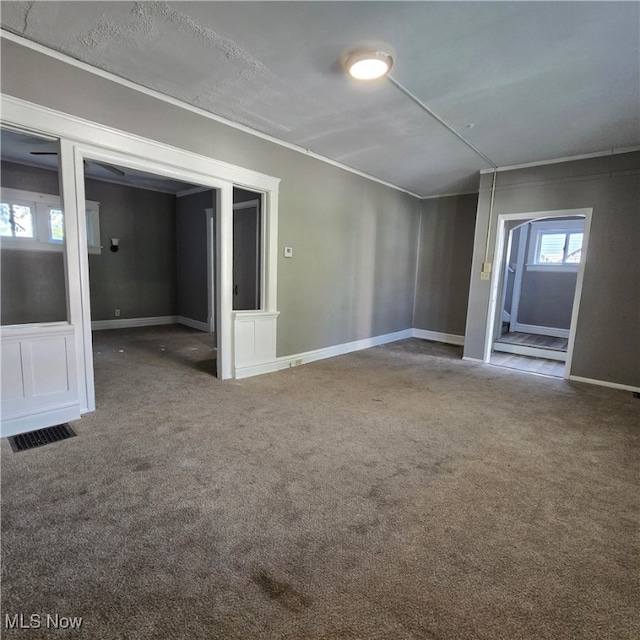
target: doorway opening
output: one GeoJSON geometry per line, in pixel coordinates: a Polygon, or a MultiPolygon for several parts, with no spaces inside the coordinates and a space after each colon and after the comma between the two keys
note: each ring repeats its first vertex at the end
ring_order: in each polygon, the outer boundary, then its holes
{"type": "Polygon", "coordinates": [[[494,264],[498,266],[494,273],[487,335],[485,345],[485,361],[498,366],[557,377],[569,377],[581,293],[584,264],[586,256],[591,209],[500,215],[498,221],[498,234],[494,264]]]}
{"type": "Polygon", "coordinates": [[[262,257],[263,253],[262,226],[262,201],[261,194],[234,186],[233,191],[233,311],[255,311],[263,308],[262,293],[262,257]]]}
{"type": "MultiPolygon", "coordinates": [[[[99,375],[100,368],[126,362],[129,352],[138,361],[154,357],[159,365],[167,358],[212,375],[217,375],[217,344],[215,332],[215,276],[213,268],[215,260],[215,228],[216,190],[149,172],[134,169],[122,164],[89,161],[84,163],[84,198],[91,203],[102,244],[98,252],[89,252],[88,265],[93,357],[98,395],[102,381],[113,379],[99,375]]],[[[87,207],[87,218],[91,218],[91,210],[87,207]]]]}

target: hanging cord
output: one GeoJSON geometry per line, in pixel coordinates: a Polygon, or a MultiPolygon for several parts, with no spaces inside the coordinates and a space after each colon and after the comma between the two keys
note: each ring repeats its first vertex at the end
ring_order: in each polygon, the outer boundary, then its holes
{"type": "Polygon", "coordinates": [[[465,138],[450,125],[434,112],[416,96],[390,75],[387,75],[388,80],[414,102],[423,110],[427,113],[470,148],[494,169],[497,169],[497,165],[490,160],[487,156],[474,145],[465,138]]]}
{"type": "Polygon", "coordinates": [[[487,233],[485,248],[485,256],[482,268],[483,274],[488,274],[491,270],[491,266],[488,261],[489,245],[493,215],[497,170],[497,165],[473,144],[469,141],[433,111],[429,107],[394,78],[390,75],[386,75],[388,80],[422,109],[455,136],[493,168],[493,177],[487,233]]]}
{"type": "Polygon", "coordinates": [[[486,264],[488,263],[489,245],[494,205],[495,193],[497,174],[497,169],[494,167],[491,193],[489,215],[486,241],[485,248],[485,256],[482,270],[485,271],[485,270],[490,271],[490,269],[485,269],[486,264]]]}

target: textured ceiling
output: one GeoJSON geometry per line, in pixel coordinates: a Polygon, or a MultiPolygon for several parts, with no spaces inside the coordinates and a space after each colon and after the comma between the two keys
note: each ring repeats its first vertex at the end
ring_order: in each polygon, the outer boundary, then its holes
{"type": "Polygon", "coordinates": [[[393,77],[482,151],[494,164],[504,166],[640,145],[640,4],[634,2],[2,2],[1,23],[6,29],[112,73],[293,144],[306,148],[423,196],[470,191],[477,188],[477,171],[490,166],[385,79],[366,86],[344,77],[339,60],[346,51],[365,43],[385,44],[396,53],[393,77]]]}

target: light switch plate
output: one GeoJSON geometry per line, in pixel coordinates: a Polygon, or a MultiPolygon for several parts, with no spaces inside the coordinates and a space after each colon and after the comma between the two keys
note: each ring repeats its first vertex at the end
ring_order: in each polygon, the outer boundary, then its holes
{"type": "Polygon", "coordinates": [[[292,258],[293,256],[293,248],[291,247],[284,247],[284,257],[287,258],[292,258]]]}

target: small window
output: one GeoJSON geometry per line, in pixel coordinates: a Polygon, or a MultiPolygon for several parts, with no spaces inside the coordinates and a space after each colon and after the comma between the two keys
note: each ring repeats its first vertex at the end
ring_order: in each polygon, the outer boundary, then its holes
{"type": "MultiPolygon", "coordinates": [[[[6,188],[2,188],[0,207],[0,235],[5,249],[19,249],[37,251],[62,251],[64,240],[64,215],[59,196],[6,188]]],[[[100,203],[91,201],[85,201],[88,253],[101,254],[99,213],[100,203]]]]}
{"type": "Polygon", "coordinates": [[[550,264],[575,264],[580,262],[583,236],[582,232],[577,233],[563,232],[540,232],[537,236],[537,246],[535,256],[534,263],[539,265],[550,264]]]}
{"type": "Polygon", "coordinates": [[[0,235],[5,237],[26,238],[34,238],[33,221],[33,209],[32,205],[4,202],[0,204],[0,235]]]}
{"type": "Polygon", "coordinates": [[[49,210],[49,241],[55,243],[62,243],[64,238],[64,219],[62,210],[50,207],[49,210]]]}
{"type": "Polygon", "coordinates": [[[530,230],[527,270],[559,270],[576,271],[581,260],[584,231],[584,219],[557,220],[544,220],[531,223],[530,230]]]}

